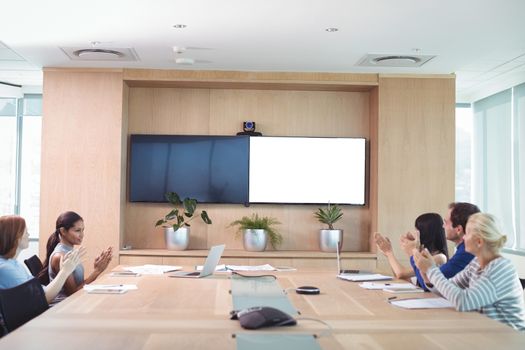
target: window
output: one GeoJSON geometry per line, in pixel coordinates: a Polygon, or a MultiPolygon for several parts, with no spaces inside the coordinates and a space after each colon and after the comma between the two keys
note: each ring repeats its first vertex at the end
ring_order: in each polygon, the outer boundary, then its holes
{"type": "Polygon", "coordinates": [[[6,98],[0,98],[0,187],[0,214],[2,215],[14,213],[15,203],[15,193],[17,156],[17,134],[16,99],[6,98]]]}
{"type": "Polygon", "coordinates": [[[507,235],[508,240],[506,247],[516,252],[520,251],[525,252],[525,224],[521,218],[525,218],[525,158],[525,101],[525,83],[475,102],[473,106],[474,121],[473,164],[473,190],[472,201],[478,204],[482,210],[493,214],[499,219],[501,228],[507,235]]]}
{"type": "Polygon", "coordinates": [[[22,99],[0,97],[0,215],[20,215],[25,218],[30,236],[30,247],[19,256],[19,261],[38,252],[39,222],[40,180],[42,101],[42,95],[25,95],[22,99]]]}
{"type": "Polygon", "coordinates": [[[471,104],[458,104],[456,107],[456,153],[455,190],[455,200],[462,202],[472,202],[472,180],[471,176],[472,160],[472,150],[473,118],[471,104]]]}

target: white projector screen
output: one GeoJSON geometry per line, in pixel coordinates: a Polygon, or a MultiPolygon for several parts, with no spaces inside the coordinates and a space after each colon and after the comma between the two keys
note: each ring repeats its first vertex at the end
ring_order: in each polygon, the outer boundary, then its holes
{"type": "Polygon", "coordinates": [[[320,204],[324,203],[365,205],[365,178],[366,140],[362,138],[328,138],[306,137],[250,137],[249,194],[249,202],[254,203],[289,203],[320,204]]]}

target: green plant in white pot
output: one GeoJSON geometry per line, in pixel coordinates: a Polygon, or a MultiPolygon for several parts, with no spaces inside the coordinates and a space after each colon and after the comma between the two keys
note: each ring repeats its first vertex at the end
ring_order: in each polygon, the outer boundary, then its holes
{"type": "Polygon", "coordinates": [[[243,234],[243,244],[246,251],[265,251],[268,240],[275,250],[281,243],[283,239],[281,234],[273,227],[281,223],[277,219],[270,217],[259,217],[258,214],[252,214],[252,217],[245,216],[238,220],[233,221],[228,227],[238,226],[237,235],[243,234]]]}
{"type": "MultiPolygon", "coordinates": [[[[181,200],[178,194],[174,192],[166,192],[165,197],[173,207],[173,209],[161,219],[156,222],[155,227],[162,226],[164,229],[167,249],[176,250],[185,250],[189,245],[190,225],[189,223],[196,217],[194,216],[197,206],[197,199],[187,198],[181,200]]],[[[200,216],[203,222],[207,224],[212,224],[212,222],[205,210],[201,210],[200,216]]]]}
{"type": "Polygon", "coordinates": [[[328,205],[324,208],[319,208],[314,214],[318,221],[324,224],[328,225],[328,229],[321,229],[319,243],[320,241],[320,250],[328,252],[335,252],[337,248],[337,243],[342,248],[343,236],[343,230],[339,229],[334,229],[334,225],[337,221],[341,219],[343,215],[342,210],[337,205],[328,203],[328,205]]]}

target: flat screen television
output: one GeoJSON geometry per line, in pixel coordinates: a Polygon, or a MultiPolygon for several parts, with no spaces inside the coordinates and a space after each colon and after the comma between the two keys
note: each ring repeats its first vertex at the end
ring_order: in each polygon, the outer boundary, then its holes
{"type": "Polygon", "coordinates": [[[277,203],[320,204],[327,203],[361,205],[365,205],[366,153],[366,140],[362,138],[330,138],[308,137],[250,137],[249,198],[250,203],[277,203]]]}
{"type": "Polygon", "coordinates": [[[177,192],[181,198],[189,197],[194,198],[201,203],[239,203],[246,204],[248,200],[249,136],[200,136],[178,135],[131,135],[130,139],[129,176],[129,202],[166,202],[164,194],[169,191],[177,192]]]}

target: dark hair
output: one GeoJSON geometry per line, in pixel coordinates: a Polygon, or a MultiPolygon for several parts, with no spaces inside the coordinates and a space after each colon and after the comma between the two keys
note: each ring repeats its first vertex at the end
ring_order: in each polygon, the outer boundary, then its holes
{"type": "Polygon", "coordinates": [[[24,232],[26,228],[26,222],[22,217],[14,215],[10,215],[6,216],[0,216],[0,255],[7,259],[13,258],[16,254],[16,250],[18,246],[18,243],[24,232]]]}
{"type": "Polygon", "coordinates": [[[444,254],[448,258],[448,249],[447,247],[445,231],[443,227],[443,219],[438,213],[426,213],[417,217],[415,221],[415,227],[420,233],[420,241],[422,245],[429,250],[432,255],[440,253],[444,254]]]}
{"type": "Polygon", "coordinates": [[[59,215],[56,221],[55,231],[51,235],[48,240],[46,247],[46,258],[43,264],[43,269],[39,274],[39,278],[49,278],[48,272],[48,268],[50,261],[50,257],[56,247],[60,241],[60,228],[65,228],[63,229],[68,230],[73,227],[75,223],[79,221],[83,221],[83,219],[80,215],[76,213],[71,211],[67,211],[59,215]]]}
{"type": "Polygon", "coordinates": [[[449,204],[449,209],[452,209],[450,214],[450,218],[452,225],[454,228],[461,225],[464,231],[465,231],[468,220],[470,216],[481,211],[476,205],[470,203],[462,202],[454,202],[449,204]]]}

